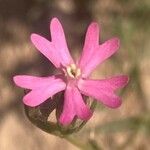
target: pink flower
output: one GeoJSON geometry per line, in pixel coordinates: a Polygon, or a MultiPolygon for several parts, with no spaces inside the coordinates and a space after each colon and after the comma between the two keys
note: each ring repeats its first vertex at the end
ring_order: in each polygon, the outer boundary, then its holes
{"type": "Polygon", "coordinates": [[[91,72],[100,64],[111,56],[118,50],[119,46],[119,38],[113,38],[99,45],[99,27],[97,23],[91,23],[87,31],[84,45],[82,54],[80,58],[76,63],[72,58],[69,52],[65,38],[64,32],[62,26],[57,18],[53,18],[50,24],[51,38],[53,40],[49,41],[40,35],[34,34],[31,35],[31,41],[40,52],[51,61],[54,65],[61,73],[57,75],[46,77],[39,77],[24,75],[18,75],[14,77],[14,82],[19,86],[26,89],[30,89],[31,91],[23,97],[23,103],[31,107],[38,106],[49,98],[61,91],[64,91],[64,101],[63,110],[60,116],[59,121],[62,125],[69,125],[76,115],[80,120],[88,120],[92,115],[92,111],[88,107],[85,102],[81,94],[91,97],[111,108],[115,108],[121,106],[121,98],[114,93],[114,91],[125,86],[128,81],[128,77],[124,75],[112,77],[107,79],[97,80],[89,79],[91,72]]]}

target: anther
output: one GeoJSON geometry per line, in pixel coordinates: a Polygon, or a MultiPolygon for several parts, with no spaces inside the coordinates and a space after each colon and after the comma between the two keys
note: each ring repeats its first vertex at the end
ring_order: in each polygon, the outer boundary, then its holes
{"type": "Polygon", "coordinates": [[[73,64],[70,64],[72,65],[68,66],[66,70],[67,70],[67,74],[71,77],[74,78],[78,77],[81,73],[80,69],[75,66],[77,65],[73,64]]]}

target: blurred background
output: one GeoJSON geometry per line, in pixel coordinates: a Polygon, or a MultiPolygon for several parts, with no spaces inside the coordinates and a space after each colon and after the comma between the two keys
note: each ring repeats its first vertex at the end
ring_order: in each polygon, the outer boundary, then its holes
{"type": "Polygon", "coordinates": [[[34,32],[38,33],[50,39],[49,27],[49,23],[52,17],[58,17],[64,28],[70,51],[76,57],[81,53],[86,29],[90,22],[97,21],[101,27],[100,42],[101,43],[114,36],[120,37],[121,43],[121,47],[117,54],[97,68],[93,75],[93,78],[100,78],[109,77],[114,75],[125,74],[130,76],[130,81],[127,87],[120,91],[123,101],[122,106],[118,109],[110,109],[100,105],[97,106],[93,117],[80,132],[75,135],[77,140],[81,141],[81,135],[83,141],[88,144],[96,150],[149,150],[150,136],[150,55],[150,0],[73,0],[0,0],[0,150],[77,150],[79,149],[65,140],[46,133],[37,128],[30,123],[24,113],[22,98],[24,94],[22,89],[16,87],[12,81],[12,77],[17,74],[43,75],[44,76],[52,74],[54,69],[51,63],[34,48],[30,41],[30,34],[34,32]]]}

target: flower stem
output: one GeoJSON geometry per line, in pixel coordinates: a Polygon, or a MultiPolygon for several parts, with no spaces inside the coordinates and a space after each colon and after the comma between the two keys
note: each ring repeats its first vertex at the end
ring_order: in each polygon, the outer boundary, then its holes
{"type": "Polygon", "coordinates": [[[87,145],[87,144],[81,142],[72,136],[65,136],[64,138],[69,142],[75,146],[82,150],[90,150],[87,145]]]}

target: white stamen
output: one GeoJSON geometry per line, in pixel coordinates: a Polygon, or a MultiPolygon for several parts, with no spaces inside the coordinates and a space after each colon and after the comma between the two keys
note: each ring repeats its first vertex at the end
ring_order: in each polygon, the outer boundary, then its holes
{"type": "Polygon", "coordinates": [[[77,68],[75,64],[70,64],[72,65],[68,66],[66,70],[67,70],[67,73],[70,77],[75,78],[79,76],[80,76],[81,72],[82,71],[78,68],[77,68]]]}

